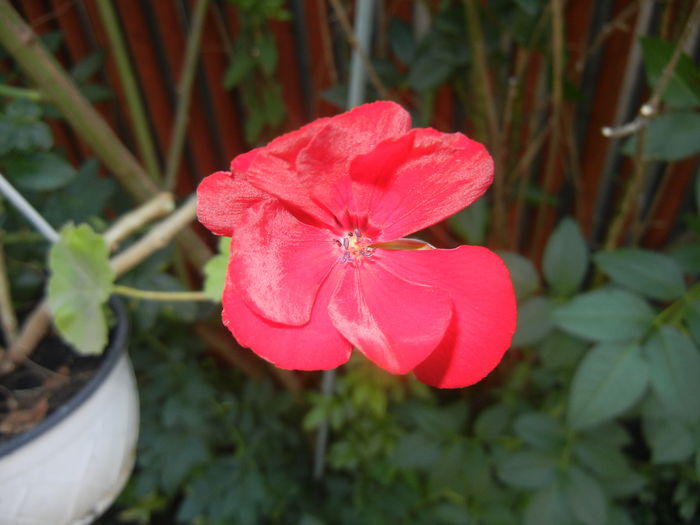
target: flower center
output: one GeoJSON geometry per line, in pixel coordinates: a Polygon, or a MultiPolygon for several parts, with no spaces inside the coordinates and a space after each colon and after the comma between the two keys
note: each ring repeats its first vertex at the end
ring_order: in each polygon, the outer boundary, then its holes
{"type": "Polygon", "coordinates": [[[334,240],[335,242],[342,251],[342,258],[341,262],[345,263],[350,261],[361,260],[361,258],[370,257],[374,253],[375,248],[371,246],[372,242],[370,238],[364,237],[357,227],[354,231],[346,233],[342,238],[334,240]]]}

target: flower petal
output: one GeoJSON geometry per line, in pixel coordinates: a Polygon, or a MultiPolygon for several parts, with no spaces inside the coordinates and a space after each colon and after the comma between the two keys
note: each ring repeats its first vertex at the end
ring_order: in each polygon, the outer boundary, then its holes
{"type": "Polygon", "coordinates": [[[419,380],[431,385],[444,388],[457,388],[475,383],[484,377],[497,365],[508,348],[515,330],[517,313],[514,293],[507,268],[499,257],[485,248],[474,246],[462,246],[453,250],[399,251],[387,251],[384,255],[387,266],[404,278],[436,287],[448,293],[453,303],[452,321],[444,339],[431,355],[414,369],[419,380]]]}
{"type": "Polygon", "coordinates": [[[228,271],[247,305],[259,315],[271,321],[289,325],[300,325],[308,323],[317,292],[332,267],[340,260],[341,254],[333,236],[330,232],[300,222],[277,201],[271,200],[262,202],[248,210],[233,239],[231,260],[228,271]]]}
{"type": "Polygon", "coordinates": [[[331,300],[329,310],[331,320],[340,333],[351,342],[371,360],[379,366],[394,374],[407,373],[428,356],[442,339],[451,317],[451,304],[447,294],[431,286],[413,283],[399,278],[385,268],[380,258],[358,263],[347,263],[345,267],[339,267],[338,271],[344,271],[343,279],[331,300]]]}
{"type": "Polygon", "coordinates": [[[238,225],[244,212],[259,201],[269,199],[269,196],[261,192],[240,178],[234,178],[230,172],[217,172],[204,178],[197,189],[197,213],[199,221],[208,229],[218,235],[231,236],[238,225]]]}
{"type": "Polygon", "coordinates": [[[383,142],[372,151],[355,159],[350,167],[356,213],[367,215],[368,225],[359,225],[369,231],[377,229],[383,232],[378,241],[390,241],[420,230],[444,219],[472,203],[484,193],[493,180],[493,162],[485,148],[480,144],[459,133],[447,134],[428,128],[414,129],[400,138],[383,142]]]}
{"type": "MultiPolygon", "coordinates": [[[[396,103],[383,101],[363,105],[329,119],[328,123],[308,144],[299,155],[297,165],[299,180],[309,189],[315,201],[334,213],[343,223],[343,216],[348,207],[351,196],[350,189],[349,166],[353,158],[373,150],[382,141],[403,135],[410,130],[411,122],[410,114],[396,103]]],[[[343,224],[347,228],[352,229],[349,224],[343,224]]]]}
{"type": "Polygon", "coordinates": [[[250,348],[258,355],[283,369],[318,370],[334,368],[344,363],[349,359],[352,349],[351,344],[343,338],[331,323],[327,312],[330,298],[335,287],[337,279],[328,278],[321,286],[312,309],[309,322],[301,326],[288,326],[269,321],[259,316],[246,305],[236,287],[234,281],[229,273],[223,296],[223,322],[241,345],[250,348]]]}

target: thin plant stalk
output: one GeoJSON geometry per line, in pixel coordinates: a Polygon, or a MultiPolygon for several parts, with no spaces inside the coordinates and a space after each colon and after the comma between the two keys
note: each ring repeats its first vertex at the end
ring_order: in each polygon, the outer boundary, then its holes
{"type": "Polygon", "coordinates": [[[146,113],[132,65],[112,1],[108,0],[97,0],[96,5],[102,22],[105,28],[109,42],[110,48],[113,54],[119,76],[123,88],[127,107],[133,128],[137,146],[147,172],[154,181],[160,181],[160,170],[158,157],[151,132],[146,117],[146,113]]]}
{"type": "Polygon", "coordinates": [[[59,235],[56,231],[14,187],[7,180],[0,172],[0,191],[25,218],[51,243],[57,242],[59,235]]]}
{"type": "MultiPolygon", "coordinates": [[[[562,0],[551,0],[550,4],[552,28],[552,87],[551,114],[550,118],[551,129],[545,166],[545,172],[542,184],[544,190],[548,191],[552,184],[559,164],[560,152],[561,129],[563,122],[563,88],[564,66],[564,18],[562,0]]],[[[533,244],[535,248],[540,247],[546,233],[545,222],[549,212],[548,206],[542,203],[538,208],[535,223],[533,244]]]]}
{"type": "Polygon", "coordinates": [[[39,102],[43,100],[43,96],[39,91],[31,89],[20,87],[12,86],[5,84],[0,84],[0,96],[5,96],[11,98],[21,98],[39,102]]]}
{"type": "Polygon", "coordinates": [[[187,41],[184,60],[180,77],[180,82],[178,88],[178,99],[174,126],[172,130],[171,138],[167,157],[165,173],[165,188],[169,191],[173,190],[177,181],[177,174],[182,156],[189,117],[191,98],[199,55],[202,34],[209,0],[198,0],[195,6],[190,32],[187,41]]]}
{"type": "Polygon", "coordinates": [[[171,302],[194,301],[212,301],[203,291],[167,291],[145,290],[130,287],[122,285],[114,285],[112,288],[112,293],[123,296],[138,299],[154,301],[171,302]]]}
{"type": "Polygon", "coordinates": [[[493,187],[492,229],[494,242],[499,245],[504,245],[506,236],[506,211],[505,176],[501,153],[502,142],[499,137],[500,133],[495,100],[492,91],[487,62],[486,51],[477,0],[465,0],[464,2],[470,47],[472,51],[472,68],[471,73],[479,101],[478,107],[482,108],[485,127],[485,139],[492,149],[495,173],[493,187]]]}
{"type": "Polygon", "coordinates": [[[16,340],[18,323],[14,311],[9,281],[7,277],[7,272],[4,253],[2,234],[0,232],[0,324],[7,344],[10,345],[16,340]]]}

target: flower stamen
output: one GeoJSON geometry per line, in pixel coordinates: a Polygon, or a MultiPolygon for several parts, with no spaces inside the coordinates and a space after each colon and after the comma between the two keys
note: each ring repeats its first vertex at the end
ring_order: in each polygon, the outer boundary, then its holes
{"type": "Polygon", "coordinates": [[[341,262],[345,263],[362,259],[373,255],[375,248],[371,246],[372,242],[369,238],[363,236],[357,227],[355,230],[347,233],[340,239],[335,240],[336,243],[343,251],[341,262]]]}

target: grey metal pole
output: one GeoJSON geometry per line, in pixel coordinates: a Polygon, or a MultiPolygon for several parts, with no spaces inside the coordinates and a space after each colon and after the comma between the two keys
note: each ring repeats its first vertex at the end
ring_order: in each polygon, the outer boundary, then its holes
{"type": "Polygon", "coordinates": [[[56,231],[34,208],[7,180],[0,172],[0,191],[29,222],[52,244],[59,240],[59,235],[56,231]]]}

